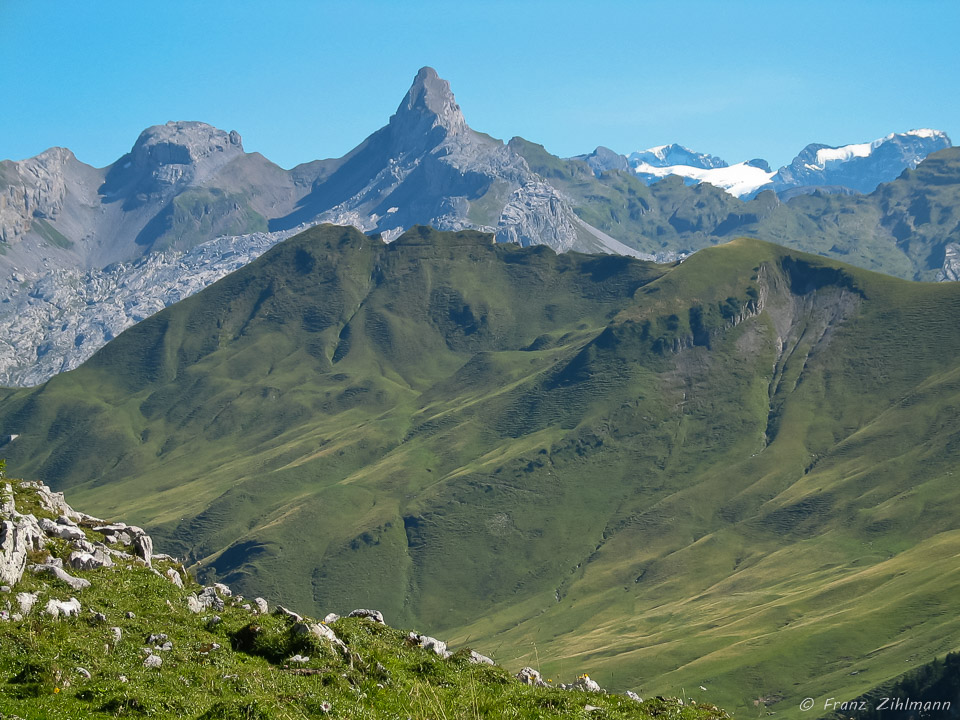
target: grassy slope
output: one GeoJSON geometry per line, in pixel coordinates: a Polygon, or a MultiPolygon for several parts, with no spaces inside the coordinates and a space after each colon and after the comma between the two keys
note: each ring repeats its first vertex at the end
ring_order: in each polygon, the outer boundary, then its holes
{"type": "Polygon", "coordinates": [[[957,588],[950,562],[959,549],[951,461],[955,456],[960,294],[953,285],[918,285],[886,278],[750,240],[707,250],[674,267],[490,245],[484,235],[414,232],[388,247],[348,229],[319,228],[281,245],[249,267],[121,335],[88,364],[37,389],[12,392],[0,404],[3,432],[23,432],[7,455],[15,471],[68,487],[79,505],[101,515],[130,517],[152,526],[178,552],[192,552],[206,576],[317,611],[374,604],[399,621],[443,629],[462,642],[481,642],[511,667],[542,657],[552,673],[576,665],[615,687],[688,693],[703,684],[711,701],[751,711],[759,697],[789,716],[805,693],[857,693],[960,643],[960,628],[945,609],[957,588]]]}
{"type": "MultiPolygon", "coordinates": [[[[26,618],[0,622],[0,711],[5,717],[52,718],[169,717],[211,720],[342,717],[347,718],[533,718],[584,717],[584,707],[594,705],[591,718],[671,718],[675,720],[719,720],[729,716],[711,706],[681,705],[661,698],[639,703],[625,697],[522,685],[501,667],[471,664],[465,647],[448,659],[406,642],[406,633],[365,619],[343,618],[329,625],[349,649],[349,657],[326,642],[295,633],[292,621],[280,615],[251,615],[242,597],[227,598],[219,623],[211,626],[212,609],[196,615],[187,610],[186,595],[201,589],[193,582],[182,590],[136,561],[119,561],[113,567],[70,573],[90,580],[92,587],[74,592],[58,581],[27,573],[12,591],[38,593],[38,603],[26,618]],[[53,619],[40,612],[48,599],[67,599],[75,595],[83,607],[79,617],[53,619]],[[168,640],[173,649],[155,652],[163,662],[159,668],[144,668],[145,649],[168,640]],[[287,662],[296,653],[309,659],[297,665],[287,662]],[[147,644],[148,636],[163,633],[164,640],[147,644]],[[113,626],[121,629],[120,640],[114,639],[113,626]]],[[[28,487],[16,489],[18,509],[52,517],[30,500],[35,497],[28,487]]],[[[70,549],[57,540],[31,558],[52,555],[66,558],[70,549]]],[[[176,565],[157,559],[155,569],[163,572],[176,565]]]]}

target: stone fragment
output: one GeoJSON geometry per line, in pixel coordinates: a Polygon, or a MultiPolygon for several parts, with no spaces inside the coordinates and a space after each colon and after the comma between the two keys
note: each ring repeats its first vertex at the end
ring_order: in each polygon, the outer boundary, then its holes
{"type": "Polygon", "coordinates": [[[21,592],[16,595],[16,600],[20,608],[20,612],[23,616],[27,616],[35,605],[38,599],[38,595],[35,593],[21,592]]]}
{"type": "Polygon", "coordinates": [[[165,575],[175,586],[182,589],[184,587],[183,582],[180,575],[176,570],[172,568],[167,568],[165,575]]]}
{"type": "Polygon", "coordinates": [[[143,662],[143,666],[147,668],[160,668],[163,662],[162,659],[159,655],[151,654],[145,658],[143,662]]]}
{"type": "Polygon", "coordinates": [[[253,602],[259,614],[268,614],[268,603],[264,598],[260,597],[256,597],[253,602]]]}
{"type": "Polygon", "coordinates": [[[108,554],[96,548],[94,552],[74,551],[69,556],[67,562],[71,567],[77,570],[90,570],[103,567],[111,567],[114,563],[108,554]]]}

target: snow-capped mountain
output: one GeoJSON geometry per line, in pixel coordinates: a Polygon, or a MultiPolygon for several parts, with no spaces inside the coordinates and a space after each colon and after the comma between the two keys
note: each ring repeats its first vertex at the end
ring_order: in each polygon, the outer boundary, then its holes
{"type": "Polygon", "coordinates": [[[664,168],[674,166],[679,166],[703,169],[724,168],[729,164],[720,158],[704,153],[699,153],[676,143],[654,147],[643,151],[631,153],[627,159],[630,165],[635,168],[641,165],[647,165],[657,168],[664,168]]]}
{"type": "Polygon", "coordinates": [[[870,142],[834,147],[821,144],[810,144],[801,151],[789,166],[782,167],[772,181],[776,190],[798,187],[831,186],[841,186],[863,193],[870,193],[881,183],[888,182],[898,176],[907,168],[913,169],[931,153],[951,146],[951,141],[945,132],[931,129],[920,129],[899,133],[893,133],[870,142]]]}
{"type": "MultiPolygon", "coordinates": [[[[649,185],[669,175],[680,176],[688,184],[707,182],[741,198],[751,197],[762,189],[773,189],[779,192],[824,188],[870,193],[881,183],[892,181],[906,169],[915,167],[929,154],[951,146],[951,140],[942,130],[920,129],[899,133],[893,133],[873,141],[836,147],[820,144],[811,144],[805,147],[789,165],[772,172],[766,161],[758,159],[731,165],[714,156],[695,152],[677,144],[659,146],[631,154],[625,158],[638,177],[649,185]]],[[[613,165],[608,157],[605,164],[613,165]]]]}

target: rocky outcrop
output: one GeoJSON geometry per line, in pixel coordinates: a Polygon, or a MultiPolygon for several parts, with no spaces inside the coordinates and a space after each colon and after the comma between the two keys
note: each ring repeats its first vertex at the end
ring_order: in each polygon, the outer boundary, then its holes
{"type": "Polygon", "coordinates": [[[960,244],[956,243],[948,243],[944,249],[945,255],[943,265],[941,269],[936,276],[937,282],[950,281],[960,281],[960,244]]]}
{"type": "Polygon", "coordinates": [[[0,165],[0,241],[9,245],[19,242],[32,227],[36,220],[56,221],[59,217],[67,194],[66,164],[77,161],[70,150],[54,147],[32,158],[19,162],[3,161],[0,165]]]}

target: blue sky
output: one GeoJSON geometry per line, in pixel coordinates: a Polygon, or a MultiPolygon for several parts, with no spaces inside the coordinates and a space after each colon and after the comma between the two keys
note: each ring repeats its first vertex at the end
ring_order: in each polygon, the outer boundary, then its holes
{"type": "Polygon", "coordinates": [[[0,158],[23,159],[54,145],[69,147],[85,162],[102,167],[128,151],[144,127],[172,120],[201,120],[243,134],[244,146],[286,167],[314,159],[342,155],[388,121],[420,66],[431,65],[449,81],[471,127],[502,139],[520,135],[563,157],[589,151],[602,144],[624,153],[674,141],[734,162],[763,156],[775,167],[787,163],[809,141],[834,145],[871,140],[887,133],[921,127],[944,129],[960,144],[960,42],[960,4],[952,1],[727,2],[385,2],[101,1],[0,0],[0,65],[4,78],[4,105],[0,117],[0,158]]]}

